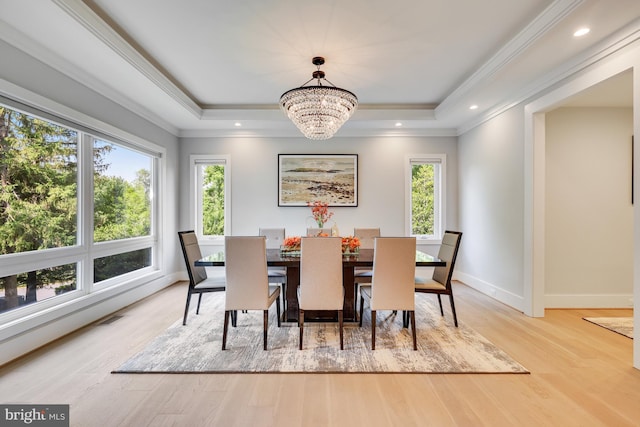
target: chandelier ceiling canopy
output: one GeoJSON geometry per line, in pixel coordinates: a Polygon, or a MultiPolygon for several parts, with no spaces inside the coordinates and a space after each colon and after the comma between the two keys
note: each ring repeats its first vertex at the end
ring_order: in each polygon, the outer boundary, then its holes
{"type": "Polygon", "coordinates": [[[358,103],[356,95],[349,91],[335,86],[325,78],[325,73],[319,69],[325,62],[323,57],[314,57],[312,63],[317,66],[317,70],[313,72],[312,78],[299,87],[285,92],[280,99],[280,107],[307,138],[314,140],[325,140],[331,138],[337,131],[353,114],[357,107],[358,103]],[[316,85],[310,86],[304,86],[314,80],[318,81],[316,85]],[[323,85],[323,81],[329,85],[323,85]]]}

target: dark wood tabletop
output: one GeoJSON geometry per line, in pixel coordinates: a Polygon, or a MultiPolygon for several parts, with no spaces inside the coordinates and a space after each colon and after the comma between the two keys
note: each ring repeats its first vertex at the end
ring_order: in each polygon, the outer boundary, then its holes
{"type": "MultiPolygon", "coordinates": [[[[299,266],[300,260],[300,255],[293,256],[284,254],[278,249],[267,249],[267,266],[277,266],[292,267],[299,266]]],[[[343,256],[343,266],[352,267],[373,267],[373,257],[374,253],[373,249],[360,249],[359,253],[346,256],[343,256]]],[[[446,263],[433,256],[421,251],[416,251],[416,266],[425,267],[446,266],[446,263]]],[[[220,251],[205,257],[195,262],[196,266],[225,266],[224,252],[220,251]]]]}

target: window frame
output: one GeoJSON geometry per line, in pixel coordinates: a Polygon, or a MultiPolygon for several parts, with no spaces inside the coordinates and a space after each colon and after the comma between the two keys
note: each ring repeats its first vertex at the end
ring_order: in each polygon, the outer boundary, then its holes
{"type": "Polygon", "coordinates": [[[405,156],[405,203],[406,235],[416,237],[418,244],[440,244],[443,234],[446,229],[446,154],[415,154],[405,156]],[[416,164],[434,164],[439,165],[434,174],[434,235],[417,235],[412,233],[413,229],[412,204],[412,167],[416,164]]]}
{"type": "Polygon", "coordinates": [[[161,190],[164,186],[164,165],[165,149],[150,142],[115,128],[110,128],[108,133],[99,129],[102,123],[77,113],[79,117],[74,117],[62,108],[59,113],[44,111],[35,106],[14,100],[0,92],[0,103],[9,108],[78,132],[77,145],[77,190],[76,194],[77,208],[76,245],[8,254],[0,254],[0,270],[7,276],[76,262],[76,289],[59,295],[19,307],[0,314],[0,328],[13,322],[29,319],[33,316],[46,313],[71,301],[85,297],[94,292],[125,285],[135,287],[159,277],[163,272],[159,233],[162,217],[161,190]],[[152,157],[151,200],[151,230],[148,236],[94,243],[93,237],[93,144],[94,139],[103,140],[152,157]],[[144,248],[151,248],[152,256],[151,266],[111,278],[95,284],[93,282],[94,259],[144,248]],[[83,124],[90,121],[94,126],[83,124]]]}
{"type": "Polygon", "coordinates": [[[195,232],[198,239],[201,244],[223,245],[225,235],[231,235],[231,159],[230,155],[203,154],[192,154],[190,157],[190,212],[191,223],[190,226],[195,232]],[[202,178],[198,171],[200,166],[205,166],[208,165],[224,165],[224,235],[204,235],[203,230],[202,211],[203,211],[202,188],[202,178]]]}

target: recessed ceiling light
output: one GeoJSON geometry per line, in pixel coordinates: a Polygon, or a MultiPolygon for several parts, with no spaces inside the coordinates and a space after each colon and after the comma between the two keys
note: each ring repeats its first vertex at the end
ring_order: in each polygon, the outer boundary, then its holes
{"type": "Polygon", "coordinates": [[[468,108],[471,110],[473,110],[478,109],[478,105],[474,105],[476,104],[472,105],[468,108]]]}
{"type": "Polygon", "coordinates": [[[235,122],[234,125],[236,127],[240,127],[243,125],[239,122],[235,122]]]}
{"type": "Polygon", "coordinates": [[[590,31],[590,29],[586,27],[583,27],[574,32],[574,37],[580,37],[585,35],[589,33],[590,31]]]}
{"type": "Polygon", "coordinates": [[[396,122],[395,125],[395,127],[402,127],[402,123],[400,122],[396,122]]]}

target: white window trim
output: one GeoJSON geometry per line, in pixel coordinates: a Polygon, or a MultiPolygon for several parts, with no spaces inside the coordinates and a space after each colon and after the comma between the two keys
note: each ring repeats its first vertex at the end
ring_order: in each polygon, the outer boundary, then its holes
{"type": "Polygon", "coordinates": [[[2,255],[0,259],[0,270],[9,275],[71,263],[77,263],[77,290],[73,291],[0,314],[0,331],[5,331],[14,322],[29,322],[33,317],[45,315],[64,306],[69,302],[85,297],[94,292],[123,286],[134,287],[158,277],[166,267],[162,265],[161,247],[162,243],[158,230],[162,230],[163,212],[164,207],[161,203],[160,196],[165,185],[166,172],[163,161],[167,149],[151,142],[28,91],[0,79],[0,102],[10,108],[74,130],[79,132],[78,145],[78,192],[78,232],[76,245],[64,247],[2,255]],[[88,141],[96,137],[154,157],[152,173],[157,174],[153,180],[152,197],[159,198],[152,203],[152,235],[134,239],[130,242],[117,241],[103,242],[106,251],[118,253],[126,252],[128,248],[151,247],[153,252],[152,266],[110,279],[106,285],[95,287],[93,283],[93,258],[103,250],[92,243],[93,223],[93,209],[86,209],[86,204],[93,200],[93,169],[88,167],[87,158],[92,159],[92,150],[85,148],[93,144],[88,141]],[[120,245],[120,250],[113,250],[120,245]]]}
{"type": "Polygon", "coordinates": [[[407,236],[413,236],[411,227],[412,221],[411,213],[412,197],[411,185],[412,181],[412,163],[429,163],[436,162],[440,163],[440,175],[434,177],[434,199],[437,200],[438,206],[436,212],[434,236],[419,235],[415,235],[419,244],[440,244],[442,235],[446,229],[446,178],[447,174],[446,163],[446,154],[415,154],[405,156],[405,232],[407,236]]]}
{"type": "Polygon", "coordinates": [[[224,244],[224,236],[204,236],[202,233],[202,201],[199,195],[202,185],[198,181],[197,164],[225,164],[225,213],[224,235],[231,235],[231,155],[202,154],[194,154],[190,156],[190,199],[189,206],[191,222],[189,227],[194,230],[200,243],[204,245],[209,244],[220,245],[224,244]]]}

